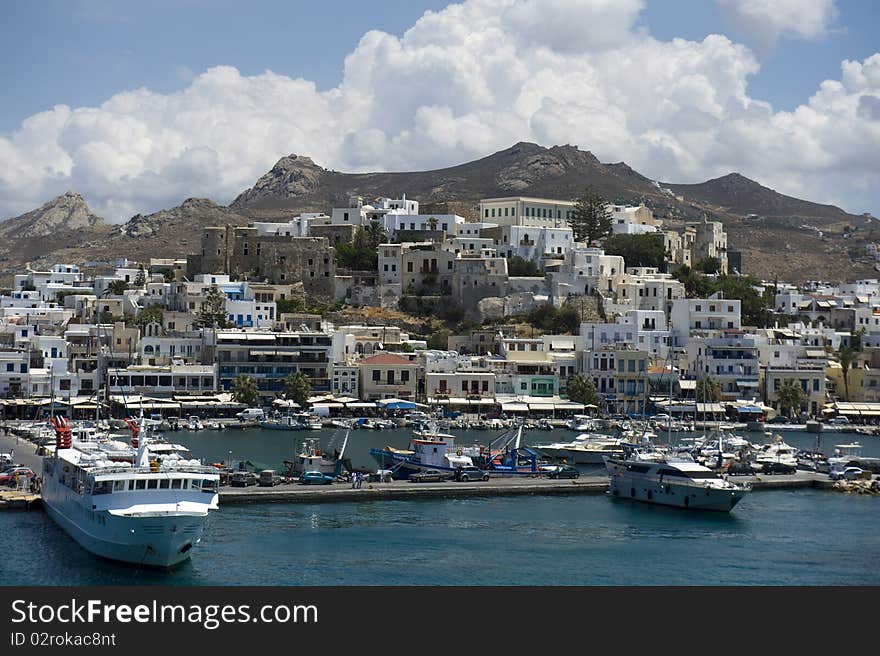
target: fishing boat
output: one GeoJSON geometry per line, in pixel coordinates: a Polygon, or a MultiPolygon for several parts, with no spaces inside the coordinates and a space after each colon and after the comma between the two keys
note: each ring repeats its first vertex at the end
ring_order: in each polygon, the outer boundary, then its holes
{"type": "Polygon", "coordinates": [[[425,471],[439,471],[453,474],[458,467],[472,467],[482,451],[480,446],[456,446],[454,436],[448,434],[426,431],[414,431],[408,449],[400,449],[389,446],[371,449],[370,453],[381,469],[391,470],[395,479],[407,479],[413,473],[425,471]]]}
{"type": "Polygon", "coordinates": [[[41,498],[48,515],[83,548],[101,557],[141,565],[172,567],[190,558],[192,549],[200,540],[208,513],[218,508],[219,475],[217,470],[189,457],[183,447],[154,446],[142,422],[131,420],[132,436],[130,444],[114,440],[98,441],[73,439],[68,420],[62,417],[52,417],[52,423],[56,436],[54,455],[43,460],[41,498]]]}
{"type": "Polygon", "coordinates": [[[335,476],[341,475],[343,464],[351,470],[351,462],[345,458],[345,451],[350,433],[346,432],[341,449],[331,455],[320,448],[319,438],[312,437],[304,440],[301,449],[292,460],[285,460],[284,464],[288,467],[288,477],[298,476],[307,471],[319,471],[324,474],[335,476]]]}

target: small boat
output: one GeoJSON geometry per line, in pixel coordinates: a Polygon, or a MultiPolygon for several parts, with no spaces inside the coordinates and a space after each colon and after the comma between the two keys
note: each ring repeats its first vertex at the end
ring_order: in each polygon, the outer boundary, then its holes
{"type": "Polygon", "coordinates": [[[575,415],[565,424],[567,429],[579,432],[587,432],[594,429],[594,424],[590,417],[583,415],[575,415]]]}
{"type": "Polygon", "coordinates": [[[205,427],[198,416],[193,415],[188,417],[186,427],[190,430],[201,430],[205,427]]]}
{"type": "Polygon", "coordinates": [[[260,428],[271,430],[295,431],[304,430],[305,426],[301,423],[297,417],[293,415],[285,415],[283,416],[260,420],[259,423],[260,428]]]}

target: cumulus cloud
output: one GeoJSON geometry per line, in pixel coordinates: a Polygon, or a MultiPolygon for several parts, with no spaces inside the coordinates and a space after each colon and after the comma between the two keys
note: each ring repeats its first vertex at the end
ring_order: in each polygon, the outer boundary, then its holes
{"type": "Polygon", "coordinates": [[[759,48],[766,49],[774,46],[781,36],[810,40],[825,37],[839,15],[834,0],[717,0],[724,14],[759,48]]]}
{"type": "Polygon", "coordinates": [[[26,119],[14,133],[0,139],[0,216],[14,216],[70,188],[78,189],[97,212],[113,221],[174,205],[189,196],[207,196],[227,203],[284,155],[291,153],[311,155],[320,165],[339,170],[411,170],[446,166],[483,156],[523,139],[550,145],[569,142],[591,150],[603,161],[624,161],[656,180],[695,182],[736,170],[784,192],[861,211],[880,207],[880,55],[843,63],[840,78],[823,82],[813,96],[792,112],[776,112],[768,103],[748,96],[748,80],[760,67],[751,49],[719,34],[700,40],[659,41],[636,25],[642,0],[470,0],[425,15],[400,37],[374,30],[364,34],[347,58],[340,85],[320,93],[312,82],[267,72],[247,77],[228,65],[212,68],[195,77],[185,90],[165,95],[142,89],[121,92],[96,107],[56,107],[26,119]]]}

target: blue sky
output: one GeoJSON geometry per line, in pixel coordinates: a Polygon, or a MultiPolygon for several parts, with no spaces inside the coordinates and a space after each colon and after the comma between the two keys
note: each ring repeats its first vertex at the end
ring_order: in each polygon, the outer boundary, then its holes
{"type": "Polygon", "coordinates": [[[227,202],[286,153],[309,154],[321,165],[340,170],[408,170],[449,165],[489,154],[518,140],[576,144],[607,161],[625,161],[654,179],[693,183],[735,170],[786,193],[880,215],[880,73],[879,2],[837,0],[468,0],[462,5],[417,0],[303,1],[157,0],[147,3],[105,0],[0,0],[0,201],[0,218],[20,213],[71,187],[79,190],[99,213],[113,221],[171,206],[192,195],[227,202]],[[854,62],[844,76],[843,60],[854,62]]]}
{"type": "MultiPolygon", "coordinates": [[[[96,105],[118,91],[144,86],[165,93],[186,87],[190,75],[219,64],[232,64],[244,74],[257,74],[267,70],[312,80],[322,89],[337,85],[341,78],[344,59],[366,30],[377,29],[400,35],[427,10],[438,10],[450,3],[439,0],[282,1],[272,0],[153,0],[149,3],[105,0],[0,0],[4,19],[0,24],[0,87],[6,100],[0,105],[0,132],[10,132],[27,116],[61,103],[73,106],[96,105]]],[[[820,81],[838,76],[842,59],[863,59],[879,49],[880,3],[861,0],[838,0],[839,29],[826,38],[808,42],[788,39],[761,58],[761,69],[750,81],[751,94],[783,109],[792,109],[815,91],[820,81]]],[[[743,37],[714,3],[704,0],[666,0],[648,3],[638,22],[659,38],[701,39],[712,32],[743,37]]]]}

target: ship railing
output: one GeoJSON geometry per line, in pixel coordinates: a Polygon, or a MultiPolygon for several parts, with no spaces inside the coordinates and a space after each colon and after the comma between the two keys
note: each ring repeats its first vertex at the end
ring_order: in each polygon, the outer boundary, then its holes
{"type": "Polygon", "coordinates": [[[125,467],[113,466],[90,469],[89,473],[93,475],[124,474],[175,473],[218,474],[218,470],[214,467],[203,465],[172,465],[168,466],[160,464],[158,467],[125,467]]]}

